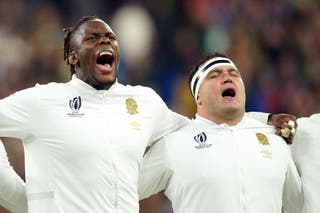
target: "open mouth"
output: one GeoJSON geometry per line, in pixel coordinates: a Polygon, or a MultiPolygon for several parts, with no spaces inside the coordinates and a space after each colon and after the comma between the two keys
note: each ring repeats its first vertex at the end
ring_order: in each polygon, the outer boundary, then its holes
{"type": "Polygon", "coordinates": [[[97,57],[96,63],[99,65],[106,66],[110,68],[113,64],[115,59],[113,53],[109,51],[102,51],[104,52],[100,52],[97,57]]]}
{"type": "Polygon", "coordinates": [[[235,97],[236,93],[234,89],[230,88],[225,90],[222,92],[222,97],[235,97]]]}

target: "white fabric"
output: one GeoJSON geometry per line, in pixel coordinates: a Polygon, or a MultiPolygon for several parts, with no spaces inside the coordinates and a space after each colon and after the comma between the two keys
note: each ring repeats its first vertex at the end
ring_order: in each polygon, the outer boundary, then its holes
{"type": "Polygon", "coordinates": [[[86,213],[91,212],[98,213],[115,212],[119,213],[138,212],[138,204],[137,183],[139,167],[146,147],[164,135],[186,123],[188,119],[169,110],[161,99],[152,89],[140,86],[126,86],[116,83],[108,90],[99,91],[73,76],[72,81],[65,83],[52,83],[45,85],[36,85],[35,87],[18,92],[0,101],[0,136],[14,137],[22,139],[24,143],[26,166],[26,185],[29,213],[86,213]],[[136,111],[133,104],[126,104],[129,97],[137,106],[136,111]]]}
{"type": "Polygon", "coordinates": [[[313,115],[309,117],[297,118],[298,127],[292,148],[292,154],[297,166],[299,172],[301,176],[304,194],[305,200],[305,206],[304,213],[320,213],[320,113],[313,115]]]}
{"type": "MultiPolygon", "coordinates": [[[[294,140],[292,146],[291,144],[292,155],[297,167],[300,174],[304,193],[305,205],[303,213],[320,213],[320,146],[320,113],[313,115],[309,117],[303,117],[297,119],[298,126],[294,140]]],[[[268,113],[263,113],[256,112],[252,113],[249,113],[250,117],[257,119],[266,123],[267,121],[268,113]]]]}
{"type": "Polygon", "coordinates": [[[0,141],[0,181],[0,205],[4,207],[13,213],[27,213],[27,205],[26,198],[25,185],[23,181],[16,173],[10,165],[7,155],[1,140],[0,141]]]}
{"type": "Polygon", "coordinates": [[[246,117],[237,126],[217,125],[198,116],[191,124],[167,136],[150,148],[144,157],[139,180],[139,197],[143,199],[165,189],[165,195],[171,200],[174,213],[280,213],[282,206],[291,207],[286,209],[290,213],[301,213],[303,203],[300,179],[291,157],[289,148],[282,138],[274,134],[274,128],[261,123],[250,118],[246,117]],[[262,132],[268,139],[269,145],[260,144],[256,134],[262,132]],[[202,139],[203,143],[198,143],[202,139]]]}
{"type": "Polygon", "coordinates": [[[270,113],[260,112],[246,112],[246,116],[247,116],[253,119],[261,122],[265,124],[267,124],[268,120],[268,115],[269,117],[270,113]]]}

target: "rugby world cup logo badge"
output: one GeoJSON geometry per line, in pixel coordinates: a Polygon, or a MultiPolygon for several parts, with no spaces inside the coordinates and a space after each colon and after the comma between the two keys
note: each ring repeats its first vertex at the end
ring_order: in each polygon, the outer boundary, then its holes
{"type": "Polygon", "coordinates": [[[82,105],[81,97],[79,96],[75,97],[74,98],[69,100],[69,106],[72,111],[71,113],[66,113],[69,115],[67,116],[74,117],[81,117],[85,114],[84,113],[80,113],[79,111],[82,105]]]}
{"type": "Polygon", "coordinates": [[[195,136],[194,135],[194,140],[200,145],[195,146],[195,148],[199,149],[208,148],[212,146],[212,144],[208,144],[206,143],[207,137],[207,135],[203,132],[200,133],[195,136]]]}

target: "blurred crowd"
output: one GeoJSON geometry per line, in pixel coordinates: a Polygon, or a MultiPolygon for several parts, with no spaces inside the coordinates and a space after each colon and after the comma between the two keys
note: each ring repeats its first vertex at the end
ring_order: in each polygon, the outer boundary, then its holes
{"type": "MultiPolygon", "coordinates": [[[[70,80],[70,72],[63,59],[63,28],[71,26],[83,15],[97,15],[107,21],[118,35],[122,54],[119,75],[119,79],[122,83],[147,85],[155,89],[172,109],[189,117],[193,117],[195,110],[194,101],[188,89],[188,77],[191,69],[206,54],[215,51],[227,53],[233,60],[242,74],[246,85],[247,97],[247,111],[286,112],[301,117],[320,111],[320,0],[270,0],[266,1],[250,0],[141,0],[132,1],[128,0],[68,0],[0,0],[0,99],[18,90],[32,86],[36,83],[46,83],[52,81],[64,82],[70,80]]],[[[14,160],[22,156],[14,156],[14,160]]]]}

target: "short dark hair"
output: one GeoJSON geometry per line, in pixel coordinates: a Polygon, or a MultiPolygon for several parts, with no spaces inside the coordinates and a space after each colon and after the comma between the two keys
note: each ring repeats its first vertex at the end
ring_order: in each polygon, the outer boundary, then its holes
{"type": "Polygon", "coordinates": [[[66,64],[69,65],[71,73],[71,75],[75,73],[75,66],[69,63],[68,57],[69,53],[73,51],[75,47],[73,43],[72,42],[73,36],[75,33],[80,27],[82,25],[87,22],[99,18],[96,16],[87,16],[80,18],[76,24],[72,27],[70,27],[63,29],[64,35],[64,44],[63,48],[64,54],[64,61],[66,61],[66,64]]]}
{"type": "Polygon", "coordinates": [[[195,74],[201,65],[203,64],[210,59],[218,57],[223,57],[228,58],[228,56],[222,53],[216,52],[212,52],[214,53],[211,53],[207,55],[202,59],[200,61],[191,71],[189,77],[189,88],[192,94],[192,88],[190,86],[192,79],[195,74]]]}

